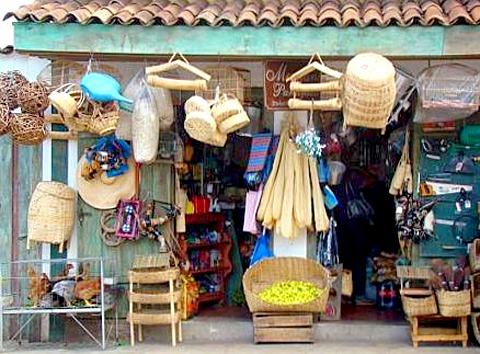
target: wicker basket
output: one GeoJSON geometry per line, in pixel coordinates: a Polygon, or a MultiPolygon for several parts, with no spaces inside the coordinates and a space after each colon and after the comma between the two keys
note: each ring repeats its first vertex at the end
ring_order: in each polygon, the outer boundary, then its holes
{"type": "Polygon", "coordinates": [[[471,277],[471,283],[472,303],[472,307],[476,309],[480,309],[480,273],[476,273],[478,274],[473,274],[471,277]]]}
{"type": "Polygon", "coordinates": [[[402,295],[401,297],[402,301],[403,309],[405,313],[408,317],[418,316],[433,315],[438,313],[437,303],[434,294],[424,297],[414,297],[402,295]]]}
{"type": "Polygon", "coordinates": [[[179,268],[172,268],[167,270],[130,270],[128,274],[130,281],[134,283],[145,284],[156,284],[168,282],[170,280],[176,280],[180,277],[180,272],[179,268]]]}
{"type": "Polygon", "coordinates": [[[46,123],[44,119],[38,115],[26,114],[14,114],[11,120],[10,129],[13,140],[16,143],[24,145],[34,145],[39,144],[46,139],[47,135],[46,123]]]}
{"type": "Polygon", "coordinates": [[[466,316],[470,315],[471,311],[471,295],[470,290],[456,291],[446,291],[442,290],[436,292],[437,299],[439,311],[440,315],[447,317],[459,317],[466,316]]]}
{"type": "Polygon", "coordinates": [[[87,131],[93,134],[102,136],[112,134],[115,130],[117,126],[119,118],[119,109],[118,105],[112,102],[106,103],[99,103],[92,101],[88,101],[88,103],[78,110],[78,119],[76,121],[78,127],[85,126],[87,131]]]}
{"type": "Polygon", "coordinates": [[[184,127],[186,131],[190,137],[201,142],[208,142],[211,138],[216,130],[217,126],[214,119],[209,112],[194,111],[188,114],[184,122],[184,127]]]}
{"type": "Polygon", "coordinates": [[[469,257],[470,267],[472,272],[480,272],[480,239],[475,239],[472,244],[469,253],[469,257]]]}
{"type": "Polygon", "coordinates": [[[0,136],[5,134],[9,132],[11,120],[12,118],[8,105],[3,103],[0,103],[0,136]]]}
{"type": "Polygon", "coordinates": [[[243,285],[246,301],[251,312],[309,312],[320,313],[325,311],[330,290],[331,282],[328,271],[323,266],[312,260],[296,257],[280,257],[262,260],[247,270],[243,277],[243,285]],[[260,300],[259,293],[276,282],[282,281],[306,281],[311,282],[324,289],[321,295],[310,303],[298,305],[286,305],[286,306],[270,304],[260,300]]]}
{"type": "Polygon", "coordinates": [[[63,183],[55,182],[40,182],[37,186],[31,198],[28,213],[28,230],[27,249],[29,249],[31,241],[44,242],[55,244],[60,244],[60,252],[63,252],[63,244],[68,241],[73,230],[75,219],[75,191],[63,183]]]}
{"type": "Polygon", "coordinates": [[[28,84],[27,79],[18,71],[8,71],[10,72],[0,73],[0,102],[8,105],[11,110],[17,109],[19,105],[18,100],[18,92],[24,85],[28,84]]]}
{"type": "Polygon", "coordinates": [[[242,103],[250,101],[251,97],[251,78],[250,71],[243,69],[228,67],[209,67],[204,70],[211,75],[211,79],[207,84],[207,90],[202,92],[197,92],[200,94],[207,100],[212,100],[215,98],[217,85],[221,91],[227,94],[230,94],[238,98],[242,103]]]}
{"type": "Polygon", "coordinates": [[[234,97],[227,95],[222,95],[219,99],[214,105],[211,110],[213,118],[214,118],[217,124],[219,124],[230,117],[244,112],[243,107],[238,99],[234,97]]]}
{"type": "Polygon", "coordinates": [[[46,88],[41,84],[37,82],[28,83],[23,85],[18,94],[18,102],[21,108],[23,113],[38,114],[42,114],[48,108],[49,104],[48,93],[46,88]]]}
{"type": "Polygon", "coordinates": [[[396,93],[395,70],[390,61],[380,55],[372,53],[358,54],[348,63],[344,77],[343,104],[344,125],[347,125],[384,130],[394,105],[396,93]]]}
{"type": "Polygon", "coordinates": [[[397,266],[396,269],[397,277],[401,278],[418,279],[431,279],[434,275],[432,270],[430,267],[424,266],[426,267],[403,266],[397,266]]]}
{"type": "Polygon", "coordinates": [[[342,273],[342,295],[349,297],[351,297],[353,293],[353,275],[351,270],[345,269],[344,269],[342,273]]]}

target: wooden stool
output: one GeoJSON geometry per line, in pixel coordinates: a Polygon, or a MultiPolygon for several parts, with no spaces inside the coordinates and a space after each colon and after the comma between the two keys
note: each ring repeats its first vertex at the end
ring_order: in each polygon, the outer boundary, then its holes
{"type": "Polygon", "coordinates": [[[468,339],[467,324],[467,316],[462,317],[450,318],[437,315],[431,316],[411,317],[411,334],[413,345],[417,349],[419,342],[462,342],[463,347],[467,346],[468,339]],[[427,322],[439,322],[442,321],[457,321],[457,328],[433,327],[423,326],[427,322]]]}
{"type": "Polygon", "coordinates": [[[314,342],[313,329],[313,317],[312,313],[278,313],[274,312],[268,313],[259,312],[253,314],[254,338],[254,343],[310,343],[314,342]]]}
{"type": "Polygon", "coordinates": [[[177,323],[178,325],[178,341],[182,342],[182,335],[180,305],[180,290],[176,289],[174,283],[179,278],[180,272],[178,268],[173,268],[166,270],[142,270],[129,271],[129,314],[127,320],[130,324],[130,331],[131,345],[134,346],[135,342],[135,338],[134,325],[138,325],[138,341],[143,341],[142,325],[171,325],[172,346],[176,346],[177,338],[177,323]],[[139,285],[160,285],[168,283],[168,290],[148,289],[142,289],[139,285]],[[164,308],[168,305],[168,310],[164,308]],[[146,308],[142,305],[149,306],[146,308]]]}

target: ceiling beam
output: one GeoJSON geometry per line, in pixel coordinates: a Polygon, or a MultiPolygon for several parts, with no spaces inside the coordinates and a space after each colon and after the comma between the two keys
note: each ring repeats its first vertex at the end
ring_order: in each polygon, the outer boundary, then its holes
{"type": "Polygon", "coordinates": [[[264,27],[253,27],[165,26],[155,25],[147,27],[139,25],[115,25],[93,24],[84,25],[73,23],[64,24],[15,22],[15,49],[20,52],[41,54],[48,53],[53,55],[62,53],[77,54],[92,53],[117,56],[160,56],[178,52],[189,56],[258,57],[305,57],[317,52],[326,57],[350,57],[360,52],[373,51],[387,56],[399,58],[444,57],[480,57],[480,26],[460,25],[448,27],[436,26],[427,27],[421,26],[400,27],[392,26],[383,28],[371,26],[363,28],[355,27],[340,28],[335,26],[319,27],[282,27],[278,28],[264,27]]]}

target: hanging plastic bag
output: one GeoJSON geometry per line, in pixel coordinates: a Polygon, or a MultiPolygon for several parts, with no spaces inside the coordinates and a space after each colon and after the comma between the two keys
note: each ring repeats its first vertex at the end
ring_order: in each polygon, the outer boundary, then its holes
{"type": "Polygon", "coordinates": [[[250,261],[250,267],[259,261],[265,258],[270,258],[275,256],[270,248],[270,235],[266,229],[264,228],[262,233],[257,240],[250,261]]]}
{"type": "Polygon", "coordinates": [[[155,100],[148,86],[145,84],[135,101],[134,108],[132,115],[132,143],[135,160],[139,163],[151,163],[156,159],[158,151],[159,137],[159,124],[158,112],[155,100]]]}
{"type": "Polygon", "coordinates": [[[174,107],[173,107],[171,91],[167,89],[154,87],[149,86],[150,89],[155,100],[159,116],[159,126],[162,131],[169,130],[172,125],[174,121],[174,107]]]}
{"type": "Polygon", "coordinates": [[[336,223],[332,216],[330,217],[329,224],[329,228],[327,232],[323,232],[319,234],[319,238],[317,248],[317,260],[324,266],[328,268],[332,268],[339,264],[338,244],[337,240],[336,229],[336,223]]]}

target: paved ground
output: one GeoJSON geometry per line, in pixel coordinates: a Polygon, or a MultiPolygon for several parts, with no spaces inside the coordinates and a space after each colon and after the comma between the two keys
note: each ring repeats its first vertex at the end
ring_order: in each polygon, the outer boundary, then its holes
{"type": "Polygon", "coordinates": [[[319,343],[303,345],[272,345],[268,344],[256,345],[244,343],[221,343],[217,344],[209,343],[185,343],[180,345],[175,348],[165,345],[151,343],[138,345],[131,349],[127,344],[117,347],[111,347],[103,352],[92,346],[84,347],[71,346],[58,348],[50,345],[38,345],[30,347],[7,347],[7,352],[14,352],[18,354],[28,353],[37,354],[64,353],[92,353],[145,354],[219,354],[317,354],[341,354],[345,353],[350,354],[376,354],[433,353],[437,354],[442,353],[480,353],[480,348],[472,346],[464,349],[460,346],[446,345],[438,346],[423,345],[420,349],[415,349],[408,343],[362,343],[344,342],[336,343],[331,342],[327,343],[319,343]]]}

